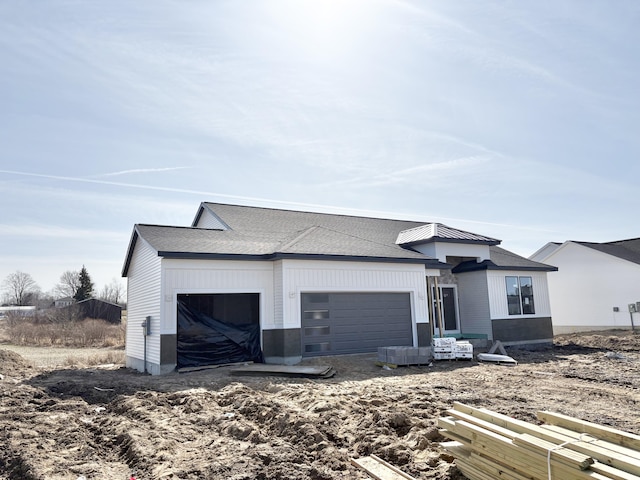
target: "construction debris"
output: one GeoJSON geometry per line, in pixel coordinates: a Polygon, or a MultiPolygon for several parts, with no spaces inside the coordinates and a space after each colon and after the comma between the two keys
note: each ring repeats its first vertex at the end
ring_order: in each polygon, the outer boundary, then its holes
{"type": "Polygon", "coordinates": [[[246,366],[231,370],[230,374],[237,376],[273,376],[298,377],[324,379],[334,376],[336,372],[331,366],[298,366],[262,364],[252,364],[246,366]]]}
{"type": "Polygon", "coordinates": [[[589,479],[640,480],[640,436],[551,412],[537,412],[537,418],[546,424],[535,425],[484,409],[479,409],[455,402],[453,409],[447,411],[448,416],[438,419],[441,435],[453,440],[442,444],[445,450],[455,457],[456,466],[469,480],[490,480],[498,478],[509,480],[572,480],[589,479]]]}
{"type": "Polygon", "coordinates": [[[428,365],[433,359],[433,355],[431,347],[387,346],[389,347],[378,347],[377,365],[382,366],[387,366],[391,368],[397,368],[398,366],[419,365],[428,365]]]}
{"type": "Polygon", "coordinates": [[[365,471],[368,475],[377,480],[415,480],[414,478],[373,454],[372,455],[355,459],[351,459],[351,463],[365,471]]]}
{"type": "Polygon", "coordinates": [[[464,359],[471,360],[473,357],[473,345],[468,341],[461,340],[459,341],[452,337],[444,337],[440,338],[432,338],[434,360],[455,360],[464,359]]]}
{"type": "Polygon", "coordinates": [[[507,355],[494,354],[488,353],[479,353],[477,356],[477,360],[480,362],[496,363],[502,365],[513,365],[513,366],[517,365],[517,361],[511,357],[507,355]]]}

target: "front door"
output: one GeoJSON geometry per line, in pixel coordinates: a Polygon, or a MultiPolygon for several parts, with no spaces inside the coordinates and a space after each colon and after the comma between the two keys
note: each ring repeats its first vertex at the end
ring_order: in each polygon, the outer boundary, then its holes
{"type": "MultiPolygon", "coordinates": [[[[444,334],[451,334],[460,333],[457,304],[457,289],[455,285],[439,285],[440,295],[440,303],[444,330],[444,334]]],[[[438,314],[436,306],[435,287],[433,290],[433,316],[436,320],[435,324],[435,328],[439,333],[438,314]]]]}

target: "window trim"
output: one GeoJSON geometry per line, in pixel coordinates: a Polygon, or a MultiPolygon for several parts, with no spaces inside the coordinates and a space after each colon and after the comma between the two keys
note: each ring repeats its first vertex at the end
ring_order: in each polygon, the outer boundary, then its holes
{"type": "Polygon", "coordinates": [[[506,275],[505,279],[507,310],[509,316],[520,316],[535,315],[535,297],[533,289],[533,276],[527,275],[506,275]],[[513,297],[517,296],[518,300],[517,306],[518,308],[518,312],[512,312],[512,307],[514,306],[513,297]],[[525,295],[523,291],[523,279],[527,279],[525,287],[530,287],[530,293],[525,295]],[[517,282],[513,286],[518,294],[510,293],[510,285],[512,285],[514,281],[517,282]],[[531,310],[526,312],[525,310],[531,310]]]}

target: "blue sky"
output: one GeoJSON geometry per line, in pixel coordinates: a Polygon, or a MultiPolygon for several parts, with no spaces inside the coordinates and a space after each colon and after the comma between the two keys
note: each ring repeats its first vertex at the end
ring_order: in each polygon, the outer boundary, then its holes
{"type": "Polygon", "coordinates": [[[503,247],[527,257],[547,242],[568,240],[604,241],[639,237],[638,213],[640,205],[640,49],[640,4],[636,1],[401,1],[383,0],[109,1],[53,0],[46,2],[4,1],[0,5],[0,280],[17,270],[31,274],[44,292],[54,287],[63,272],[86,267],[98,289],[119,277],[134,223],[190,225],[201,200],[438,222],[501,239],[503,247]]]}

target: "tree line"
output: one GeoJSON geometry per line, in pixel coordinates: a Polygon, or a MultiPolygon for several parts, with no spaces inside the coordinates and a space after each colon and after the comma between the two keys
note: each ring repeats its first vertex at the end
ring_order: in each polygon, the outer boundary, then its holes
{"type": "Polygon", "coordinates": [[[14,306],[39,306],[48,302],[52,303],[55,299],[68,297],[78,302],[91,298],[95,298],[117,304],[125,303],[125,288],[114,278],[110,284],[106,285],[98,293],[94,289],[94,284],[84,264],[79,271],[65,271],[51,293],[43,293],[37,283],[30,274],[19,271],[9,274],[2,283],[3,304],[14,306]]]}

